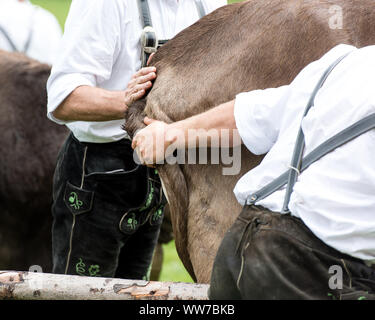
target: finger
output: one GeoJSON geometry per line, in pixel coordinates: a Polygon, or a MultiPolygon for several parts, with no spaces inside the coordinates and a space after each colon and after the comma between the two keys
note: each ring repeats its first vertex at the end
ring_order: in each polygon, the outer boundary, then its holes
{"type": "Polygon", "coordinates": [[[137,92],[130,94],[132,93],[129,93],[127,94],[124,102],[126,103],[124,104],[128,106],[128,107],[134,102],[137,100],[139,100],[145,93],[146,92],[142,90],[137,92]]]}
{"type": "Polygon", "coordinates": [[[149,125],[156,121],[155,119],[152,119],[148,117],[145,117],[144,119],[144,123],[147,125],[149,125]]]}
{"type": "Polygon", "coordinates": [[[135,150],[140,163],[141,164],[143,165],[145,163],[140,151],[139,152],[139,148],[136,148],[135,150]]]}
{"type": "Polygon", "coordinates": [[[140,90],[134,93],[129,96],[128,101],[126,104],[129,105],[134,102],[142,98],[145,94],[145,90],[140,90]]]}
{"type": "Polygon", "coordinates": [[[156,77],[156,73],[152,72],[144,76],[141,76],[136,79],[135,78],[135,83],[137,84],[141,84],[154,80],[156,77]]]}
{"type": "Polygon", "coordinates": [[[156,73],[156,68],[152,66],[153,67],[146,67],[142,68],[132,76],[135,78],[146,75],[149,73],[153,72],[156,73]]]}
{"type": "Polygon", "coordinates": [[[127,88],[129,89],[133,88],[136,84],[136,78],[132,78],[128,83],[127,88]]]}
{"type": "Polygon", "coordinates": [[[139,76],[132,79],[128,82],[127,88],[130,89],[134,88],[136,85],[146,83],[146,82],[154,80],[156,78],[156,74],[154,71],[143,76],[139,76]]]}
{"type": "Polygon", "coordinates": [[[153,165],[154,163],[154,161],[147,155],[145,150],[143,149],[139,152],[141,153],[142,163],[144,165],[153,165]]]}
{"type": "Polygon", "coordinates": [[[131,146],[133,150],[135,150],[137,146],[138,142],[137,141],[137,136],[135,136],[132,141],[132,142],[131,146]]]}
{"type": "Polygon", "coordinates": [[[151,166],[155,165],[154,160],[151,158],[147,156],[143,153],[143,164],[147,166],[151,166]]]}
{"type": "Polygon", "coordinates": [[[147,82],[139,84],[138,84],[132,88],[132,94],[136,93],[137,92],[142,90],[146,90],[152,87],[152,83],[151,81],[147,81],[147,82]]]}
{"type": "Polygon", "coordinates": [[[126,94],[125,103],[128,105],[144,96],[146,92],[146,90],[150,89],[152,86],[152,82],[150,81],[147,82],[142,84],[137,85],[130,89],[127,89],[126,94]]]}

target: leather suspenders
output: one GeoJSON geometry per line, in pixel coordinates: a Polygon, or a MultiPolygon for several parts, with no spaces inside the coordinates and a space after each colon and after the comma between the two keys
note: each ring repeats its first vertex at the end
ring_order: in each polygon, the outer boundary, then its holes
{"type": "MultiPolygon", "coordinates": [[[[141,37],[141,45],[142,49],[141,56],[142,67],[145,67],[149,58],[152,53],[156,52],[158,48],[167,42],[169,40],[159,40],[156,33],[155,29],[153,28],[151,16],[149,7],[148,0],[138,0],[138,4],[141,14],[141,18],[143,26],[143,31],[141,37]]],[[[196,6],[201,19],[206,13],[201,0],[194,0],[196,6]]]]}
{"type": "MultiPolygon", "coordinates": [[[[375,113],[364,118],[338,133],[317,147],[302,159],[302,155],[304,147],[304,137],[301,127],[300,129],[297,138],[291,164],[289,170],[285,172],[266,186],[250,195],[246,202],[247,205],[251,205],[265,198],[287,184],[286,192],[282,212],[286,213],[290,212],[288,207],[292,191],[298,175],[302,172],[310,165],[338,147],[348,142],[366,132],[375,128],[375,113]]],[[[326,71],[323,75],[315,88],[306,108],[304,113],[304,117],[314,104],[315,97],[318,92],[331,72],[348,54],[346,54],[334,62],[326,71]]]]}

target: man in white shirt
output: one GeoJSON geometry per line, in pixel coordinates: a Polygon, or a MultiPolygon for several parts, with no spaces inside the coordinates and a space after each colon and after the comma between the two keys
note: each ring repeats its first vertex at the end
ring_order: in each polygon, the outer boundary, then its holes
{"type": "Polygon", "coordinates": [[[261,164],[242,177],[233,191],[244,209],[226,235],[218,251],[212,274],[210,296],[214,299],[330,299],[375,299],[375,220],[373,216],[375,209],[375,172],[373,150],[375,139],[374,130],[369,131],[330,152],[301,172],[296,167],[290,168],[297,135],[301,125],[305,140],[305,156],[328,139],[360,120],[375,113],[375,100],[373,86],[373,75],[375,71],[375,45],[359,49],[346,45],[339,45],[331,50],[320,59],[310,64],[302,70],[290,85],[238,94],[235,99],[196,116],[171,124],[145,118],[145,123],[149,125],[133,138],[133,145],[146,163],[153,163],[164,158],[163,148],[159,148],[157,153],[151,138],[155,136],[164,138],[159,142],[167,148],[172,144],[183,149],[189,142],[188,129],[232,129],[253,154],[266,154],[261,164]],[[254,196],[251,204],[248,200],[262,188],[288,170],[298,171],[298,176],[285,211],[285,200],[286,188],[282,187],[259,201],[254,196]],[[315,87],[325,70],[336,60],[348,54],[332,71],[316,96],[314,105],[304,118],[304,111],[315,87]],[[182,135],[186,140],[177,139],[182,135]]]}
{"type": "MultiPolygon", "coordinates": [[[[48,118],[60,124],[64,124],[71,130],[71,134],[60,152],[54,178],[53,231],[53,273],[59,273],[137,279],[145,278],[152,259],[163,215],[162,190],[156,172],[134,162],[131,144],[126,132],[122,129],[124,114],[131,102],[142,97],[151,86],[156,76],[156,69],[152,67],[141,68],[141,37],[143,28],[142,19],[143,12],[136,1],[118,0],[74,0],[67,18],[60,57],[54,65],[47,85],[48,95],[48,118]]],[[[225,4],[225,0],[203,0],[197,4],[195,0],[153,0],[148,2],[152,24],[159,40],[169,39],[199,19],[202,6],[207,13],[225,4]]]]}
{"type": "Polygon", "coordinates": [[[55,16],[48,11],[40,7],[33,5],[27,0],[0,0],[0,49],[12,52],[20,52],[43,63],[52,64],[57,56],[62,35],[62,30],[55,16]]]}

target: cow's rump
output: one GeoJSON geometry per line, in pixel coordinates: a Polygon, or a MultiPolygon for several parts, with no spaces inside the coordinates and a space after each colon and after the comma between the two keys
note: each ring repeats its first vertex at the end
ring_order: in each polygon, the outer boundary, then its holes
{"type": "MultiPolygon", "coordinates": [[[[144,115],[168,122],[176,121],[206,110],[219,104],[232,99],[240,92],[279,86],[289,84],[302,68],[314,60],[319,58],[330,49],[340,43],[352,44],[360,47],[373,44],[375,39],[375,3],[371,0],[309,0],[303,1],[281,0],[276,1],[253,0],[226,6],[215,11],[180,33],[157,52],[151,63],[156,66],[158,76],[146,99],[133,104],[128,113],[126,127],[130,135],[143,126],[142,119],[144,115]],[[339,21],[344,22],[341,29],[339,21]]],[[[222,165],[162,165],[159,170],[170,203],[177,249],[184,264],[192,276],[201,282],[209,282],[213,260],[220,242],[225,232],[238,214],[240,208],[233,195],[232,190],[238,178],[261,161],[243,148],[241,173],[235,176],[222,176],[222,165]]]]}
{"type": "Polygon", "coordinates": [[[28,58],[21,54],[0,51],[0,126],[1,130],[0,143],[0,269],[27,270],[33,265],[40,265],[44,271],[51,271],[51,226],[52,178],[58,151],[67,133],[66,129],[53,123],[46,118],[46,82],[50,72],[50,67],[28,58]]]}

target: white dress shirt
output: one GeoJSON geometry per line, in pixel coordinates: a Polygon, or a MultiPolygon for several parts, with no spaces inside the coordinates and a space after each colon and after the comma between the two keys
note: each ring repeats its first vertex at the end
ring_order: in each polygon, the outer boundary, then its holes
{"type": "MultiPolygon", "coordinates": [[[[32,5],[29,1],[25,1],[21,2],[17,0],[0,0],[0,25],[6,32],[18,51],[23,52],[30,37],[30,44],[25,54],[44,63],[53,64],[58,52],[62,34],[61,28],[57,20],[53,14],[46,10],[40,7],[32,5]]],[[[12,47],[7,39],[1,31],[0,34],[0,49],[8,51],[13,51],[12,47]]]]}
{"type": "MultiPolygon", "coordinates": [[[[320,59],[305,67],[290,85],[278,88],[259,90],[238,94],[235,103],[235,117],[237,126],[244,143],[252,153],[261,154],[268,152],[261,164],[243,176],[236,185],[234,192],[239,202],[244,204],[248,196],[261,188],[287,170],[290,163],[297,135],[301,122],[306,144],[304,155],[337,133],[359,120],[375,112],[375,45],[359,49],[346,45],[339,45],[331,50],[320,59]],[[303,120],[302,115],[311,94],[321,76],[331,63],[344,54],[351,52],[332,72],[316,96],[315,104],[303,120]]],[[[289,206],[292,215],[301,218],[313,233],[325,243],[342,252],[372,263],[375,258],[375,133],[371,130],[333,151],[311,165],[300,175],[294,187],[289,206]]],[[[273,211],[281,212],[285,193],[285,187],[257,203],[273,211]]]]}
{"type": "MultiPolygon", "coordinates": [[[[65,32],[63,38],[63,47],[59,59],[54,65],[47,85],[48,93],[48,118],[60,124],[66,124],[79,141],[102,143],[120,140],[126,136],[126,132],[120,127],[124,124],[124,120],[100,122],[75,121],[66,123],[55,118],[52,113],[69,94],[76,88],[83,85],[98,87],[110,90],[124,90],[131,77],[141,66],[141,52],[140,39],[143,28],[140,18],[141,14],[136,0],[73,0],[65,27],[65,32]]],[[[152,21],[159,39],[169,39],[199,19],[199,13],[193,0],[150,0],[149,4],[152,21]]],[[[226,0],[202,0],[207,13],[221,6],[226,4],[226,0]]]]}

